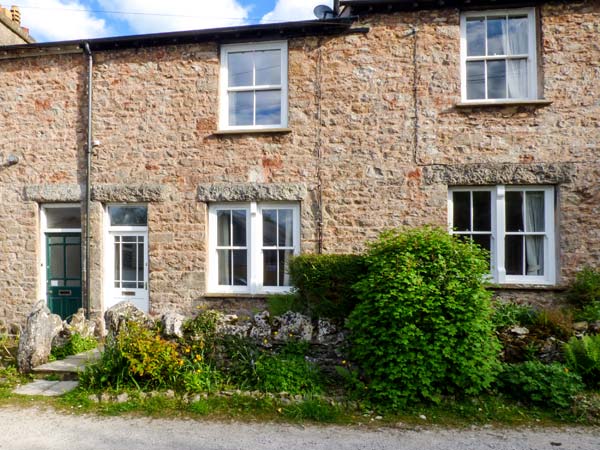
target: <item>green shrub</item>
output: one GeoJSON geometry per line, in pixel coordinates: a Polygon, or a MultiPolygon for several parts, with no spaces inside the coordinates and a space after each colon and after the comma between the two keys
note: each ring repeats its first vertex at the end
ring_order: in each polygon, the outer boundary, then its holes
{"type": "Polygon", "coordinates": [[[564,347],[565,360],[567,364],[571,369],[580,374],[585,383],[590,387],[596,387],[600,386],[600,336],[585,336],[580,339],[573,337],[569,341],[564,347]]]}
{"type": "Polygon", "coordinates": [[[305,360],[304,356],[289,354],[282,354],[280,355],[264,355],[256,361],[255,366],[256,379],[255,388],[265,392],[280,392],[284,391],[293,394],[302,394],[317,393],[321,392],[321,377],[317,367],[305,360]]]}
{"type": "Polygon", "coordinates": [[[581,377],[577,374],[568,370],[566,366],[556,363],[547,365],[537,361],[529,361],[521,364],[505,364],[498,378],[498,386],[499,390],[519,401],[540,406],[550,406],[556,408],[568,408],[571,404],[573,396],[580,392],[584,387],[581,377]]]}
{"type": "Polygon", "coordinates": [[[600,270],[592,267],[586,267],[576,274],[576,278],[567,292],[567,297],[570,301],[570,302],[579,307],[583,307],[591,303],[600,302],[600,270]]]}
{"type": "Polygon", "coordinates": [[[304,313],[306,309],[300,297],[297,293],[292,293],[290,294],[275,294],[267,296],[267,308],[271,316],[280,316],[289,311],[304,313]]]}
{"type": "Polygon", "coordinates": [[[229,381],[242,389],[253,389],[257,383],[256,362],[261,358],[263,353],[255,342],[248,338],[229,335],[222,338],[222,356],[219,360],[221,369],[228,375],[229,381]]]}
{"type": "Polygon", "coordinates": [[[531,325],[536,316],[536,312],[531,306],[508,302],[502,302],[498,301],[493,304],[493,311],[492,320],[495,330],[501,330],[515,325],[526,326],[531,325]]]}
{"type": "Polygon", "coordinates": [[[351,331],[353,359],[364,372],[371,397],[394,408],[404,407],[407,402],[425,401],[439,401],[444,394],[477,394],[491,385],[498,366],[499,344],[494,335],[491,317],[490,293],[485,289],[482,281],[489,270],[485,251],[470,243],[460,241],[443,230],[428,227],[404,232],[394,230],[384,233],[370,248],[366,256],[367,273],[355,286],[360,302],[349,318],[348,324],[351,331]]]}
{"type": "Polygon", "coordinates": [[[571,310],[560,308],[546,308],[538,311],[534,318],[530,327],[531,333],[539,338],[544,338],[555,337],[561,340],[568,340],[573,334],[573,314],[571,310]]]}
{"type": "Polygon", "coordinates": [[[600,301],[594,301],[582,307],[581,309],[574,312],[574,316],[577,321],[582,321],[593,322],[600,321],[600,301]]]}
{"type": "Polygon", "coordinates": [[[291,259],[289,267],[290,278],[299,295],[303,309],[313,317],[327,317],[332,319],[343,320],[350,314],[357,302],[357,297],[351,286],[364,274],[365,269],[363,256],[347,254],[343,255],[329,254],[324,255],[310,254],[304,254],[291,259]]]}
{"type": "Polygon", "coordinates": [[[79,333],[74,333],[64,345],[52,348],[50,360],[58,360],[66,358],[68,356],[74,355],[91,350],[97,347],[98,343],[94,337],[82,337],[79,333]]]}

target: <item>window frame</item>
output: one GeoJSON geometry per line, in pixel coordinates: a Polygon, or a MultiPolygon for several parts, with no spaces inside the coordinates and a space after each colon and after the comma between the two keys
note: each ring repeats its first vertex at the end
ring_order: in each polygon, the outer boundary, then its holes
{"type": "MultiPolygon", "coordinates": [[[[219,113],[219,131],[242,131],[287,129],[288,123],[288,41],[269,41],[269,42],[234,44],[226,44],[221,46],[220,52],[219,113]],[[281,54],[281,85],[259,85],[258,90],[256,85],[230,88],[229,85],[229,76],[228,57],[229,53],[259,51],[264,51],[267,50],[280,50],[281,54]],[[259,90],[281,90],[280,106],[281,110],[281,120],[279,124],[259,125],[230,125],[229,120],[229,106],[230,92],[251,92],[259,90]]],[[[254,104],[253,114],[256,115],[256,104],[254,104]]]]}
{"type": "MultiPolygon", "coordinates": [[[[470,11],[462,12],[460,16],[460,60],[461,82],[461,104],[476,103],[500,104],[510,102],[518,102],[538,100],[538,50],[537,45],[538,39],[538,35],[536,23],[536,7],[529,7],[528,8],[500,9],[470,11]],[[486,31],[487,29],[487,17],[498,17],[507,16],[509,15],[527,15],[528,21],[528,51],[527,64],[528,84],[527,88],[528,96],[520,98],[512,98],[508,97],[496,99],[481,98],[477,99],[467,99],[467,76],[466,65],[467,61],[509,60],[506,54],[501,56],[487,56],[489,55],[467,57],[467,47],[466,24],[468,18],[477,17],[486,17],[486,31]]],[[[487,98],[487,70],[486,70],[484,90],[487,98]]],[[[518,57],[512,59],[522,59],[519,54],[518,57]]],[[[486,43],[487,41],[487,31],[486,33],[486,43]]]]}
{"type": "Polygon", "coordinates": [[[208,264],[207,271],[208,275],[207,294],[265,294],[286,293],[290,291],[293,286],[263,286],[263,260],[262,211],[266,209],[291,209],[293,221],[293,256],[300,255],[300,204],[296,202],[221,202],[208,204],[208,264]],[[217,226],[217,211],[222,210],[233,210],[231,209],[245,210],[247,221],[246,237],[248,281],[246,286],[219,285],[218,280],[217,226]]]}
{"type": "Polygon", "coordinates": [[[450,234],[469,234],[465,232],[454,232],[453,227],[453,192],[471,192],[482,191],[491,192],[491,203],[492,207],[491,216],[491,242],[490,269],[491,281],[498,284],[533,285],[554,285],[556,281],[557,264],[556,259],[557,252],[556,248],[555,187],[547,185],[498,185],[494,186],[453,186],[448,188],[448,229],[450,234]],[[505,203],[506,192],[525,192],[528,191],[544,191],[544,218],[545,230],[543,234],[544,238],[544,275],[539,276],[531,275],[507,275],[505,265],[505,239],[506,235],[518,234],[529,235],[529,232],[518,233],[506,232],[505,203]]]}

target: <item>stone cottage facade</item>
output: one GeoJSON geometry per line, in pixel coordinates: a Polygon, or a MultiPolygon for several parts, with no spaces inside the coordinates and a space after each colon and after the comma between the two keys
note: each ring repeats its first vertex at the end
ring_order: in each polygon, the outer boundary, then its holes
{"type": "Polygon", "coordinates": [[[94,315],[125,298],[154,313],[172,310],[188,312],[200,305],[250,311],[269,292],[285,292],[289,287],[284,262],[298,252],[358,252],[384,229],[436,224],[472,238],[491,250],[491,274],[502,297],[545,302],[554,300],[583,265],[598,265],[600,254],[600,1],[505,2],[465,1],[430,2],[346,0],[340,2],[339,17],[315,21],[0,48],[2,127],[0,146],[0,317],[6,322],[22,322],[37,299],[47,299],[54,310],[66,316],[79,300],[94,315]]]}

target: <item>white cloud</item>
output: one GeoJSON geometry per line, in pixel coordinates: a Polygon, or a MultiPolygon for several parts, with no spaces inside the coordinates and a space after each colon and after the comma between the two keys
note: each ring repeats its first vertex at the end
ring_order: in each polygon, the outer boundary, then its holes
{"type": "Polygon", "coordinates": [[[110,34],[110,30],[105,21],[94,16],[87,6],[76,0],[18,0],[21,13],[21,25],[28,28],[32,36],[38,41],[54,41],[100,37],[110,34]]]}
{"type": "Polygon", "coordinates": [[[125,20],[134,33],[151,33],[188,30],[229,26],[243,25],[247,23],[249,8],[242,7],[237,0],[98,0],[103,10],[142,13],[146,14],[133,14],[115,15],[120,19],[125,20]]]}
{"type": "Polygon", "coordinates": [[[272,11],[263,16],[261,22],[265,23],[276,22],[296,21],[303,20],[315,19],[313,12],[314,7],[321,4],[327,5],[331,7],[333,2],[332,0],[277,0],[275,7],[272,11]]]}

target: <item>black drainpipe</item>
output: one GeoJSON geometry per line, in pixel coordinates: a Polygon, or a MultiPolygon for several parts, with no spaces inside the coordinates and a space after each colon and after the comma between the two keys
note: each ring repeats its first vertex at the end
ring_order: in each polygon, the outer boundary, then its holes
{"type": "Polygon", "coordinates": [[[87,134],[86,157],[86,178],[85,201],[86,210],[85,231],[85,286],[84,307],[87,319],[90,315],[91,304],[90,297],[90,216],[91,204],[91,169],[93,145],[92,136],[92,99],[93,87],[92,83],[93,67],[93,58],[89,43],[86,42],[83,47],[84,52],[87,57],[88,66],[87,77],[87,134]]]}

